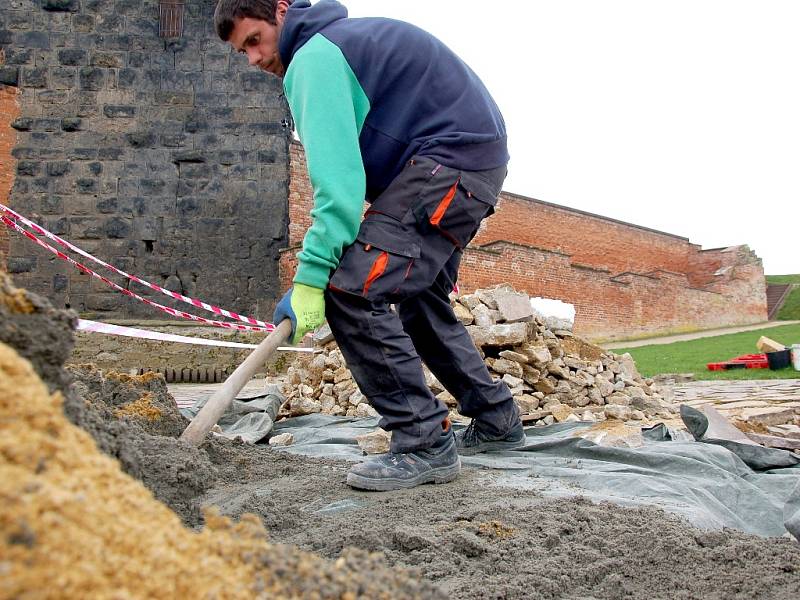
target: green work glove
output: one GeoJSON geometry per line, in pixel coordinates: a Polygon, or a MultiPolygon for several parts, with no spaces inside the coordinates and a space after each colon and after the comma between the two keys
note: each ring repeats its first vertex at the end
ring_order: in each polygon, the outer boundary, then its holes
{"type": "Polygon", "coordinates": [[[314,330],[323,324],[325,320],[325,311],[324,290],[298,283],[293,286],[283,297],[276,307],[272,321],[277,325],[284,319],[290,319],[292,326],[291,344],[295,345],[309,332],[314,330]]]}

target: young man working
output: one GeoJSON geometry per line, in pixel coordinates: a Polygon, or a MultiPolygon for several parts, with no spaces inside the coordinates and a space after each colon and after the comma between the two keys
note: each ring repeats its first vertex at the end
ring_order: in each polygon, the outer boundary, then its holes
{"type": "Polygon", "coordinates": [[[499,110],[478,77],[439,40],[410,24],[379,18],[348,19],[346,8],[334,0],[321,0],[313,5],[306,0],[219,0],[215,15],[217,35],[247,57],[251,65],[283,78],[286,95],[306,156],[314,197],[311,226],[306,233],[292,288],[278,304],[273,320],[292,319],[294,343],[327,320],[359,388],[382,417],[380,427],[392,432],[391,453],[362,462],[349,470],[347,484],[360,489],[387,490],[455,479],[461,467],[458,455],[519,447],[525,439],[517,408],[505,383],[493,381],[468,333],[455,316],[447,297],[455,284],[463,250],[478,230],[482,219],[491,214],[506,174],[507,154],[505,126],[499,110]],[[445,405],[431,394],[424,380],[422,361],[458,401],[460,413],[473,418],[469,427],[454,436],[445,405]],[[361,221],[365,199],[370,205],[361,221]]]}

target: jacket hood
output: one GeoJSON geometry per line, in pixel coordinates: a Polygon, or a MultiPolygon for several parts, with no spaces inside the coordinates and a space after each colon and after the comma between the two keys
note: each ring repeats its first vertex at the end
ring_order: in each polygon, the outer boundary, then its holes
{"type": "Polygon", "coordinates": [[[313,5],[309,0],[295,0],[289,7],[284,22],[279,42],[279,51],[283,65],[287,68],[295,53],[312,37],[321,30],[336,20],[347,18],[348,14],[347,8],[335,0],[321,0],[313,5]]]}

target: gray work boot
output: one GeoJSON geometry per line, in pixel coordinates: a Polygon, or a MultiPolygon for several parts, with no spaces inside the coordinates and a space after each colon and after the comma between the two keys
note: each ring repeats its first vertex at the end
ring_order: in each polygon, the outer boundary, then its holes
{"type": "Polygon", "coordinates": [[[452,428],[448,426],[435,445],[429,448],[408,453],[389,453],[370,459],[351,468],[347,476],[347,484],[356,489],[376,491],[386,491],[413,487],[426,483],[444,483],[454,480],[459,474],[461,465],[457,451],[452,428]]]}
{"type": "Polygon", "coordinates": [[[526,439],[522,422],[517,420],[514,426],[506,433],[502,435],[497,435],[478,419],[472,419],[471,423],[464,429],[455,434],[458,453],[467,456],[485,452],[511,450],[521,447],[525,444],[526,439]]]}

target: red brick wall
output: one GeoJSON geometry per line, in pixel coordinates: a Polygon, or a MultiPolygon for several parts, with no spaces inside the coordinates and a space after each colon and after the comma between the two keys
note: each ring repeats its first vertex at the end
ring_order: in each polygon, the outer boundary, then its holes
{"type": "MultiPolygon", "coordinates": [[[[463,258],[459,282],[462,293],[506,282],[532,295],[559,299],[576,305],[576,332],[591,338],[611,340],[660,333],[677,332],[766,321],[766,289],[761,261],[744,245],[725,249],[703,250],[685,238],[509,193],[502,192],[495,215],[487,219],[463,258]]],[[[290,149],[290,247],[281,252],[281,282],[288,289],[296,267],[295,257],[311,219],[310,214],[313,203],[302,146],[295,142],[290,149]]]]}
{"type": "Polygon", "coordinates": [[[529,246],[557,250],[571,255],[574,262],[606,267],[615,272],[631,271],[638,272],[648,272],[659,268],[677,272],[687,272],[688,257],[700,248],[685,238],[592,214],[504,192],[500,196],[497,213],[485,221],[485,225],[473,242],[473,246],[480,246],[494,241],[505,240],[529,246]]]}
{"type": "Polygon", "coordinates": [[[301,249],[303,237],[311,222],[311,210],[313,206],[313,191],[307,173],[307,165],[303,148],[301,144],[295,141],[289,144],[290,165],[289,190],[289,244],[287,248],[281,250],[279,262],[279,275],[282,292],[289,289],[297,266],[296,254],[301,249]]]}
{"type": "Polygon", "coordinates": [[[739,247],[729,255],[730,260],[738,264],[730,274],[719,276],[714,289],[693,287],[686,275],[663,270],[644,274],[631,273],[615,274],[607,269],[582,265],[563,253],[505,242],[496,242],[483,247],[471,247],[465,252],[460,272],[460,286],[463,293],[505,281],[533,295],[560,299],[576,306],[575,331],[589,338],[613,340],[657,333],[678,332],[766,321],[766,300],[763,270],[759,262],[746,247],[739,247]]]}
{"type": "Polygon", "coordinates": [[[307,163],[302,145],[296,141],[289,144],[290,159],[289,204],[289,247],[301,245],[306,231],[311,224],[311,210],[313,206],[313,191],[307,173],[307,163]]]}
{"type": "MultiPolygon", "coordinates": [[[[19,115],[20,110],[17,98],[17,88],[0,85],[0,203],[9,204],[8,199],[13,185],[16,166],[16,161],[11,154],[16,142],[16,131],[9,126],[19,115]]],[[[6,271],[8,252],[8,238],[9,232],[5,225],[0,224],[0,271],[6,271]]]]}

